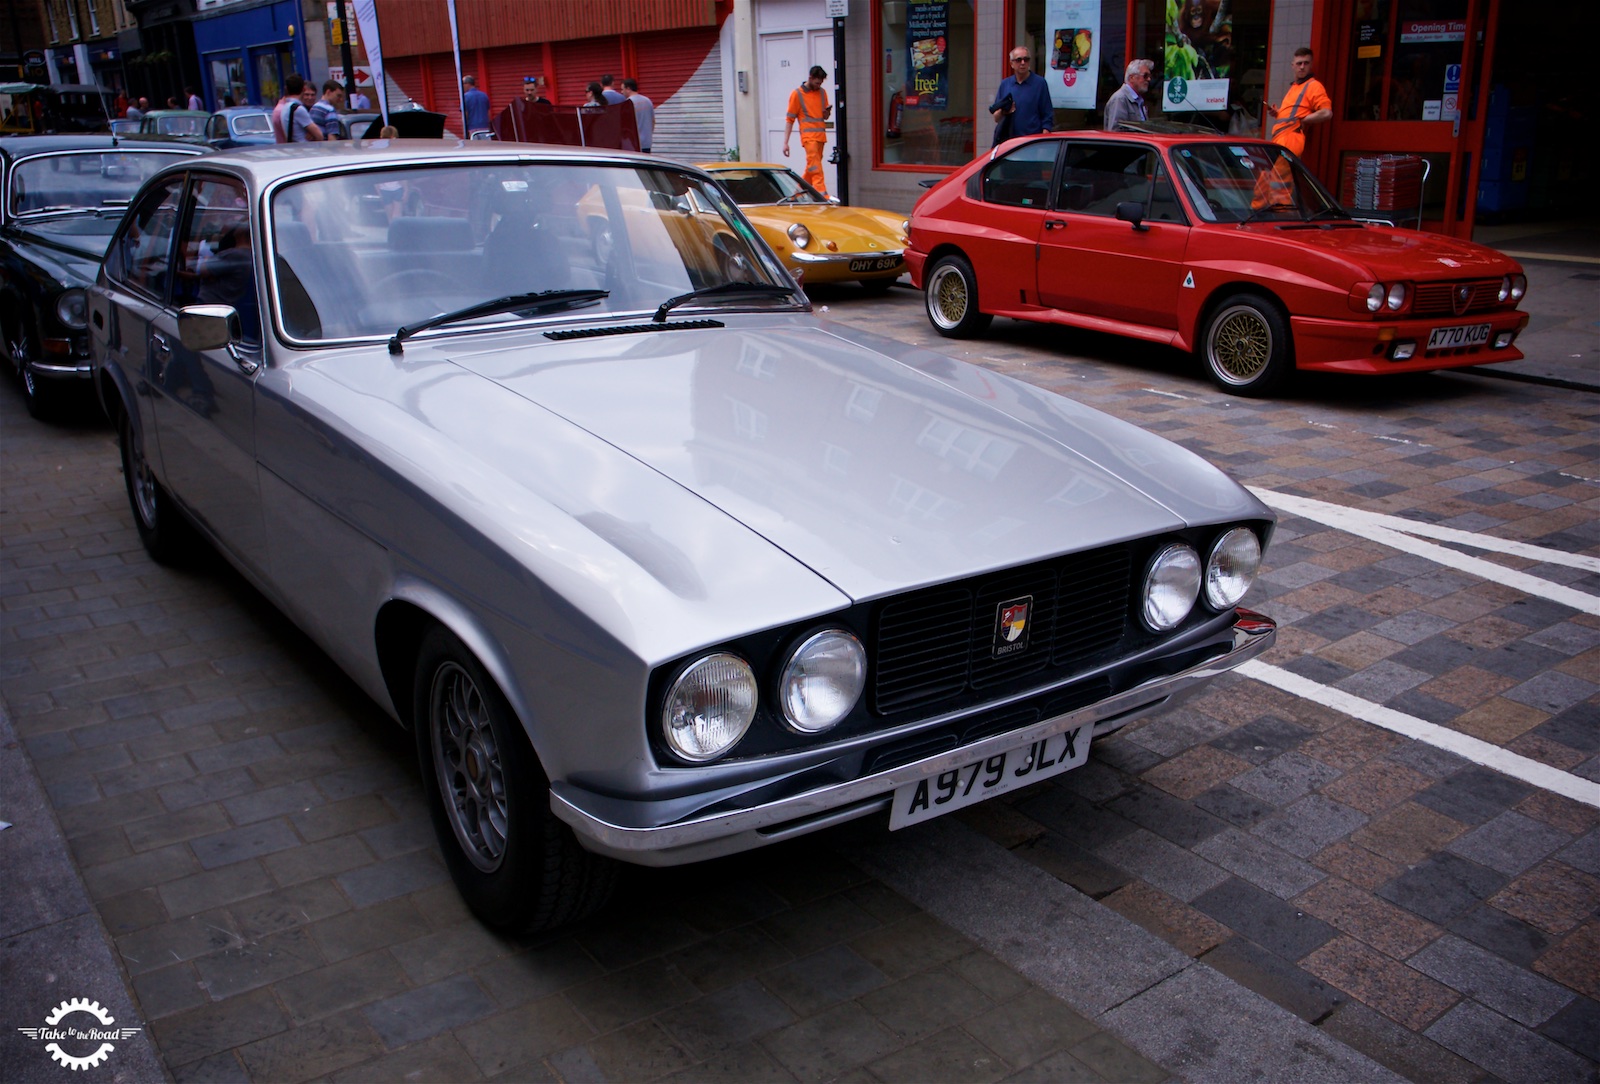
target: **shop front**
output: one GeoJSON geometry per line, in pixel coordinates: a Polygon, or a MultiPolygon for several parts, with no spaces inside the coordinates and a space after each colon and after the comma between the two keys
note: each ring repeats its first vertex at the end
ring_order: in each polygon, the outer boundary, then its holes
{"type": "Polygon", "coordinates": [[[288,0],[234,12],[218,4],[207,4],[202,1],[200,13],[194,24],[194,37],[202,71],[202,96],[209,109],[219,108],[226,97],[236,104],[272,105],[281,97],[285,77],[298,72],[318,83],[326,76],[311,71],[299,3],[288,0]]]}
{"type": "Polygon", "coordinates": [[[1329,125],[1320,172],[1354,213],[1468,238],[1479,208],[1478,191],[1488,136],[1499,139],[1504,120],[1501,107],[1491,94],[1492,60],[1502,0],[1318,0],[1318,24],[1326,28],[1326,81],[1335,105],[1336,122],[1329,125]]]}

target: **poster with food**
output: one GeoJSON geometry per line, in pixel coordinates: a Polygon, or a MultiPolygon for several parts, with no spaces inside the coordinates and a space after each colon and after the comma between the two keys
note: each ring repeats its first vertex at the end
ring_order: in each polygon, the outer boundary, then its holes
{"type": "Polygon", "coordinates": [[[1055,32],[1051,60],[1051,68],[1058,70],[1070,67],[1080,69],[1087,68],[1093,45],[1094,27],[1060,29],[1055,32]]]}
{"type": "Polygon", "coordinates": [[[908,52],[908,74],[904,105],[908,109],[946,109],[948,105],[948,54],[949,0],[931,0],[931,2],[912,2],[907,4],[906,19],[906,45],[908,52]]]}
{"type": "Polygon", "coordinates": [[[1047,79],[1054,108],[1095,109],[1097,101],[1101,0],[1046,0],[1047,37],[1044,44],[1049,50],[1049,66],[1038,74],[1047,79]]]}

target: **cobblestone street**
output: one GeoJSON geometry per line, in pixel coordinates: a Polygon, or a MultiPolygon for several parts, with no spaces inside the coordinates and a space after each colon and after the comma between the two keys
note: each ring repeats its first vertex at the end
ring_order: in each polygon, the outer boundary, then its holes
{"type": "MultiPolygon", "coordinates": [[[[877,817],[738,857],[673,870],[630,870],[616,901],[592,920],[546,937],[495,937],[466,912],[444,869],[424,802],[410,738],[219,557],[178,572],[151,563],[135,535],[109,426],[33,422],[13,385],[0,389],[0,820],[0,869],[42,871],[0,887],[5,1023],[0,1078],[60,1080],[61,1068],[18,1031],[70,996],[97,999],[142,1033],[114,1056],[135,1080],[140,1048],[176,1080],[727,1080],[732,1081],[1595,1080],[1600,1056],[1600,389],[1538,374],[1511,380],[1468,371],[1381,379],[1308,379],[1278,401],[1225,397],[1174,351],[1004,320],[976,341],[940,340],[910,288],[872,299],[843,288],[815,299],[821,317],[935,349],[1058,392],[1167,437],[1215,462],[1280,513],[1263,576],[1245,602],[1280,622],[1276,648],[1181,706],[1097,743],[1086,766],[954,816],[892,834],[877,817]],[[95,988],[72,966],[99,953],[108,961],[95,988]],[[51,863],[58,830],[71,862],[51,863]]],[[[1587,291],[1588,310],[1534,322],[1592,350],[1595,310],[1586,266],[1544,263],[1532,289],[1587,291]]]]}

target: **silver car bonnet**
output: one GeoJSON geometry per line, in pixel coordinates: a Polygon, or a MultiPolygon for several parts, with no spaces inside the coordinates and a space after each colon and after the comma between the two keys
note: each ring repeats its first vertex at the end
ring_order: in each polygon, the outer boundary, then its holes
{"type": "Polygon", "coordinates": [[[761,535],[857,600],[1183,527],[1179,500],[1208,519],[1263,515],[1266,510],[1211,466],[1168,441],[1004,378],[922,350],[897,358],[844,332],[810,318],[726,317],[728,328],[607,336],[501,349],[487,340],[439,345],[456,363],[552,411],[663,474],[761,535]]]}

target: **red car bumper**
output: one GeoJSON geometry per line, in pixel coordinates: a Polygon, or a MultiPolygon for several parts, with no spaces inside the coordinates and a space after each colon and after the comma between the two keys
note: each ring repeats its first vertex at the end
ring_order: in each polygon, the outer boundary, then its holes
{"type": "Polygon", "coordinates": [[[1512,340],[1528,325],[1528,314],[1514,310],[1456,318],[1403,318],[1392,321],[1338,320],[1296,316],[1290,318],[1294,337],[1296,368],[1370,374],[1427,370],[1520,360],[1525,355],[1513,345],[1495,346],[1509,335],[1512,340]],[[1428,346],[1437,331],[1440,335],[1432,350],[1428,346]],[[1396,357],[1406,352],[1406,344],[1411,345],[1410,357],[1396,357]]]}

